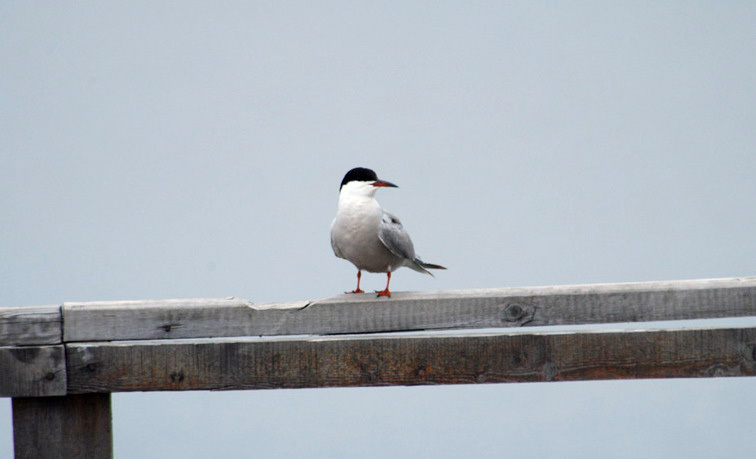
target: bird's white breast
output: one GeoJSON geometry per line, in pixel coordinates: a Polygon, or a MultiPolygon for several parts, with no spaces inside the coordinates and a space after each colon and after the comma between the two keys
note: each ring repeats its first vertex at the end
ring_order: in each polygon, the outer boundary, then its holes
{"type": "Polygon", "coordinates": [[[392,271],[401,265],[402,261],[392,254],[379,239],[380,224],[383,212],[374,198],[367,196],[344,194],[340,196],[338,211],[331,228],[332,241],[336,255],[346,259],[353,263],[359,269],[374,272],[383,272],[392,271]]]}

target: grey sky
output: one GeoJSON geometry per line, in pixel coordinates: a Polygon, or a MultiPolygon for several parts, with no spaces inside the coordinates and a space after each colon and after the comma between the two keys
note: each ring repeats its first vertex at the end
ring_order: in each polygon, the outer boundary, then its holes
{"type": "MultiPolygon", "coordinates": [[[[238,296],[257,302],[304,300],[331,296],[354,287],[354,267],[334,257],[328,240],[340,179],[351,166],[368,166],[401,188],[379,191],[379,202],[402,219],[423,259],[449,267],[434,278],[403,269],[392,278],[392,291],[725,277],[756,274],[756,65],[756,3],[734,2],[576,2],[566,5],[536,2],[80,2],[2,2],[0,14],[0,305],[56,304],[63,301],[238,296]]],[[[118,457],[289,457],[443,457],[474,456],[604,457],[737,456],[752,452],[753,379],[697,380],[207,393],[115,394],[114,399],[115,446],[118,457]]],[[[0,458],[11,452],[10,401],[0,400],[0,458]]],[[[365,275],[365,289],[383,288],[384,276],[365,275]]]]}

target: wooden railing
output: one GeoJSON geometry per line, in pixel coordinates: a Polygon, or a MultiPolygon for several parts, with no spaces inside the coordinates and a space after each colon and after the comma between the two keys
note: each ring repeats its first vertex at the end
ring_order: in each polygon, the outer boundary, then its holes
{"type": "Polygon", "coordinates": [[[595,330],[512,332],[502,328],[756,316],[756,277],[684,281],[407,293],[395,292],[390,300],[372,295],[344,295],[324,300],[257,305],[238,298],[74,303],[57,306],[0,307],[0,396],[13,397],[14,446],[16,457],[112,457],[111,392],[129,391],[226,390],[323,387],[455,384],[615,379],[756,376],[756,327],[605,331],[595,330]]]}

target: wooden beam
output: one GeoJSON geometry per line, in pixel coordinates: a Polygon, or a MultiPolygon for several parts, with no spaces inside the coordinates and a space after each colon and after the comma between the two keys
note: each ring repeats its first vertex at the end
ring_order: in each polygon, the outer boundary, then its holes
{"type": "Polygon", "coordinates": [[[61,395],[66,395],[66,371],[64,359],[64,346],[59,344],[54,346],[36,346],[0,347],[0,397],[31,397],[61,395]]]}
{"type": "Polygon", "coordinates": [[[363,386],[484,383],[656,378],[675,378],[756,375],[756,328],[654,331],[587,332],[450,336],[435,334],[424,336],[329,337],[305,339],[219,339],[97,343],[73,343],[67,347],[70,393],[171,390],[221,390],[363,386]]]}
{"type": "Polygon", "coordinates": [[[113,457],[111,402],[111,394],[86,394],[61,397],[27,398],[14,398],[12,402],[14,435],[14,450],[16,459],[48,458],[77,459],[102,458],[107,459],[113,457]]]}
{"type": "Polygon", "coordinates": [[[65,341],[69,342],[279,335],[367,333],[378,332],[562,325],[756,316],[756,277],[660,282],[425,292],[395,292],[390,299],[376,298],[374,294],[342,295],[329,299],[306,302],[256,305],[238,298],[74,303],[64,303],[63,308],[65,341]]]}
{"type": "Polygon", "coordinates": [[[62,343],[61,305],[45,306],[0,307],[0,346],[10,346],[56,344],[62,343]]]}

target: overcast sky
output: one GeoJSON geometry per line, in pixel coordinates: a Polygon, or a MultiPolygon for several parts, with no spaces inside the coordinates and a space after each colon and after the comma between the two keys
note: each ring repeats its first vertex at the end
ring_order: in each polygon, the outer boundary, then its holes
{"type": "MultiPolygon", "coordinates": [[[[0,306],[104,300],[238,296],[260,303],[329,297],[354,287],[355,268],[332,255],[328,237],[342,175],[353,166],[369,166],[400,188],[378,191],[379,202],[402,219],[424,260],[449,267],[434,278],[403,269],[392,278],[392,290],[426,290],[724,277],[756,275],[756,2],[323,2],[5,2],[0,12],[0,306]]],[[[754,379],[753,378],[392,388],[114,394],[115,455],[122,458],[291,457],[561,457],[745,457],[753,452],[754,379]]],[[[10,401],[0,399],[0,458],[12,454],[10,401]]],[[[383,288],[385,275],[364,275],[365,290],[383,288]]]]}

